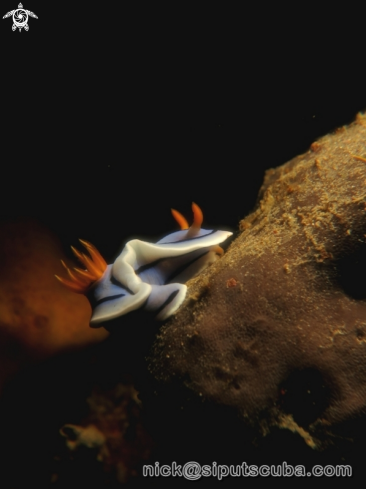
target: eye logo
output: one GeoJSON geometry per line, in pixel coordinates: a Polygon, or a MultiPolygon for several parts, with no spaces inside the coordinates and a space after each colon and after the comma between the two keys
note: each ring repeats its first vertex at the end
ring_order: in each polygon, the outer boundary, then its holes
{"type": "Polygon", "coordinates": [[[23,5],[19,2],[18,8],[9,12],[3,16],[3,19],[7,18],[11,16],[13,17],[13,21],[12,30],[15,31],[17,27],[18,27],[20,32],[23,27],[27,32],[29,28],[28,23],[28,16],[39,19],[38,18],[34,13],[28,10],[23,9],[23,5]]]}

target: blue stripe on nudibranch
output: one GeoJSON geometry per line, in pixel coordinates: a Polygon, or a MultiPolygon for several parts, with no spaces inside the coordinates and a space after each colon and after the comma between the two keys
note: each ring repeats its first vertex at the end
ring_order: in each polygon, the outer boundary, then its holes
{"type": "Polygon", "coordinates": [[[117,295],[103,297],[95,302],[96,307],[104,302],[112,301],[125,296],[127,294],[115,294],[117,295]]]}
{"type": "Polygon", "coordinates": [[[128,242],[113,264],[107,265],[94,247],[85,241],[81,241],[87,249],[91,258],[73,249],[80,261],[86,266],[87,270],[74,269],[70,270],[64,265],[71,280],[56,277],[74,292],[86,293],[92,307],[91,326],[97,326],[101,323],[118,317],[140,308],[156,313],[157,320],[164,320],[175,313],[184,300],[187,289],[184,283],[195,276],[210,264],[214,262],[223,251],[218,245],[227,239],[233,233],[226,231],[218,231],[201,229],[202,213],[197,205],[193,204],[194,223],[189,228],[187,222],[177,211],[172,210],[173,215],[181,226],[182,230],[168,235],[154,244],[135,239],[128,242]]]}

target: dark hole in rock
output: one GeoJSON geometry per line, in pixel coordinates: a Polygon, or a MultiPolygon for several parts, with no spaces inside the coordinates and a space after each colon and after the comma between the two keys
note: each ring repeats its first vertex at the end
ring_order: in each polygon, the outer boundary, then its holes
{"type": "Polygon", "coordinates": [[[360,341],[364,340],[365,336],[365,330],[361,327],[360,327],[356,329],[356,336],[359,341],[360,341]]]}
{"type": "Polygon", "coordinates": [[[329,403],[329,389],[324,380],[321,374],[318,370],[311,368],[292,372],[287,380],[280,386],[279,403],[285,413],[291,414],[295,422],[301,426],[307,426],[315,421],[324,411],[329,403]]]}
{"type": "Polygon", "coordinates": [[[358,249],[351,253],[339,259],[336,264],[338,275],[338,282],[346,294],[357,300],[366,299],[366,283],[365,279],[366,267],[366,243],[362,243],[358,249]]]}

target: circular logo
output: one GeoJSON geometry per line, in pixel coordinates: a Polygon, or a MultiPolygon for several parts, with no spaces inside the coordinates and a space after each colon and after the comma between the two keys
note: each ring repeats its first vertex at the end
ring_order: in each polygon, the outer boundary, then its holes
{"type": "Polygon", "coordinates": [[[25,26],[27,24],[28,20],[28,13],[23,9],[16,9],[13,14],[13,21],[16,26],[17,27],[21,28],[25,26]]]}

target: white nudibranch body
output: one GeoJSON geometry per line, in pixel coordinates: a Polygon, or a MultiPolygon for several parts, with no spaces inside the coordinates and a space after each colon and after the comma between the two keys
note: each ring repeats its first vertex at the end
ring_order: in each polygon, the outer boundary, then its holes
{"type": "Polygon", "coordinates": [[[155,244],[135,239],[128,242],[113,264],[107,265],[94,247],[85,241],[81,241],[87,249],[92,259],[74,249],[74,253],[88,269],[86,270],[75,269],[71,271],[64,265],[72,281],[57,277],[62,283],[75,292],[86,294],[92,306],[91,326],[98,326],[105,322],[141,308],[156,314],[156,320],[164,320],[176,312],[184,300],[187,289],[185,282],[197,275],[210,264],[214,262],[224,251],[217,245],[227,239],[233,233],[226,231],[216,231],[201,229],[203,217],[199,206],[193,204],[194,223],[189,228],[184,216],[172,209],[173,215],[183,229],[168,235],[155,244]]]}

